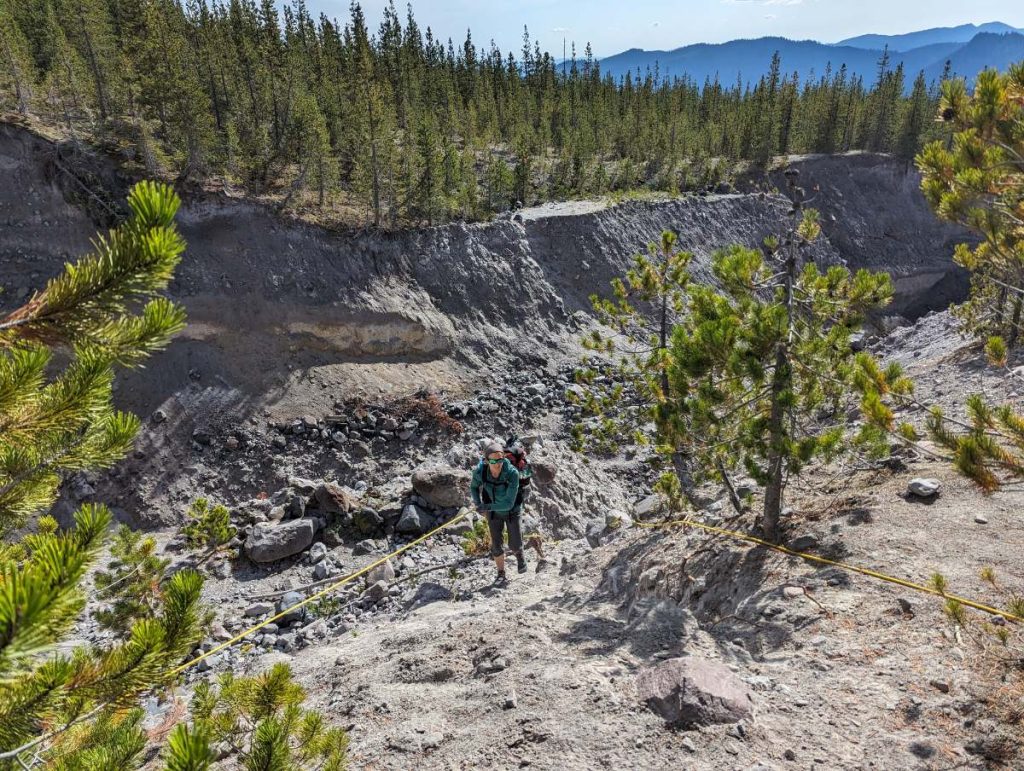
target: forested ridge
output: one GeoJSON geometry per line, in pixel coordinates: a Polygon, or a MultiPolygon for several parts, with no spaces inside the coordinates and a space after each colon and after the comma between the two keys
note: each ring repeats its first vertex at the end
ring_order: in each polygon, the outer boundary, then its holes
{"type": "Polygon", "coordinates": [[[883,54],[874,83],[848,76],[843,65],[819,74],[782,72],[777,55],[768,74],[753,84],[661,78],[657,72],[617,80],[603,73],[588,47],[562,64],[538,47],[524,27],[522,50],[514,54],[468,36],[459,46],[419,27],[410,5],[403,21],[393,4],[386,8],[379,28],[372,32],[358,3],[345,22],[313,14],[301,0],[279,9],[267,0],[0,0],[0,111],[18,113],[63,135],[98,141],[128,158],[140,174],[228,188],[328,221],[350,225],[433,224],[456,218],[482,219],[515,203],[646,189],[672,193],[718,183],[736,161],[766,162],[776,154],[862,150],[896,153],[908,159],[941,130],[934,122],[939,87],[918,74],[908,97],[904,97],[906,74],[883,54]]]}

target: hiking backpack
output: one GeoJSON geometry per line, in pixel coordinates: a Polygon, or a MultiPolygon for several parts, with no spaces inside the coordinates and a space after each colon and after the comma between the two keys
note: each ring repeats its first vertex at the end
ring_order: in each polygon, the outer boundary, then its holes
{"type": "Polygon", "coordinates": [[[506,458],[520,473],[520,482],[515,504],[516,509],[522,505],[525,494],[531,483],[530,466],[525,449],[519,439],[511,436],[507,441],[504,449],[506,458]]]}

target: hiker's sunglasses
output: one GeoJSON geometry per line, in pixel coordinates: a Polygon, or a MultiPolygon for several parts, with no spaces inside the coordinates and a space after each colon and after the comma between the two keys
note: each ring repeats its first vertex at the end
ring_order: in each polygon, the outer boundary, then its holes
{"type": "Polygon", "coordinates": [[[503,458],[487,458],[487,463],[491,465],[499,464],[505,459],[503,458]]]}

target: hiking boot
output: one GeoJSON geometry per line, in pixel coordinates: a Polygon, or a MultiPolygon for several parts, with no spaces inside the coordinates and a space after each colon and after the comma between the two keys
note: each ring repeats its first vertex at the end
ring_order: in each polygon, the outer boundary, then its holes
{"type": "Polygon", "coordinates": [[[517,572],[521,574],[527,572],[527,562],[525,556],[520,553],[517,557],[517,572]]]}
{"type": "Polygon", "coordinates": [[[508,581],[505,571],[498,571],[494,582],[495,585],[502,586],[507,585],[508,581]]]}

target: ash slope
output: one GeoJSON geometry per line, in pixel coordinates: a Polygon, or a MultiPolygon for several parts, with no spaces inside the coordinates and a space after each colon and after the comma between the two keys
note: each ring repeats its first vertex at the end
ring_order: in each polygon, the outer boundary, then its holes
{"type": "MultiPolygon", "coordinates": [[[[590,293],[606,291],[610,280],[624,272],[632,255],[668,228],[678,232],[682,246],[697,253],[697,274],[706,276],[707,257],[715,248],[736,242],[756,246],[767,233],[780,229],[789,203],[780,195],[751,194],[692,196],[659,203],[631,202],[612,207],[584,202],[541,207],[485,224],[457,223],[431,229],[340,234],[282,221],[263,209],[222,197],[187,200],[179,220],[189,248],[169,293],[188,308],[190,328],[144,371],[127,375],[119,397],[125,406],[146,414],[177,392],[195,385],[222,390],[220,408],[235,407],[241,417],[268,406],[286,417],[329,405],[339,390],[402,391],[422,382],[457,389],[490,377],[518,359],[536,365],[576,352],[580,326],[586,324],[590,293]]],[[[890,270],[899,293],[890,312],[913,317],[965,296],[966,278],[950,261],[951,246],[967,234],[933,219],[919,191],[916,172],[889,158],[861,155],[794,158],[808,188],[819,188],[814,205],[822,210],[825,237],[813,253],[817,261],[890,270]]],[[[0,192],[0,278],[3,308],[23,300],[65,261],[86,250],[96,225],[88,213],[101,216],[122,200],[127,184],[113,160],[75,153],[13,125],[0,123],[0,167],[8,180],[0,192]]]]}

